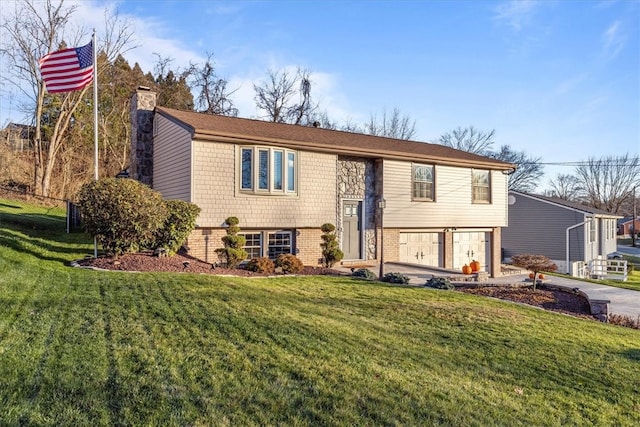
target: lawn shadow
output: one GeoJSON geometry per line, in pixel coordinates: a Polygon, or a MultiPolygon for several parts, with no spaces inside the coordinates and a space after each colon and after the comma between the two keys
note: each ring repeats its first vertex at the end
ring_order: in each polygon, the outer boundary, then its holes
{"type": "Polygon", "coordinates": [[[0,207],[4,207],[16,209],[24,209],[20,206],[12,205],[4,203],[0,203],[0,207]]]}
{"type": "Polygon", "coordinates": [[[632,361],[640,363],[640,348],[636,348],[638,349],[630,349],[622,352],[621,354],[628,359],[632,361]]]}
{"type": "Polygon", "coordinates": [[[7,247],[19,253],[23,253],[31,255],[42,260],[57,262],[59,262],[65,265],[71,261],[65,258],[46,255],[44,252],[52,252],[50,253],[61,252],[75,253],[79,250],[68,248],[62,248],[61,250],[55,249],[52,250],[53,245],[43,244],[40,242],[32,242],[14,233],[7,233],[6,228],[0,235],[0,245],[7,247]],[[43,248],[43,252],[31,249],[29,245],[35,245],[43,248]]]}

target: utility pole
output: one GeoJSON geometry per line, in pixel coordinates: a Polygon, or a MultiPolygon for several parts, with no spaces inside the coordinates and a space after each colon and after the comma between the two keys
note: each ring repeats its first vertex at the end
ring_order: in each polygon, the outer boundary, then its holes
{"type": "Polygon", "coordinates": [[[632,246],[636,248],[636,238],[638,231],[636,227],[637,213],[636,191],[636,186],[634,186],[633,193],[633,210],[632,231],[632,246]]]}

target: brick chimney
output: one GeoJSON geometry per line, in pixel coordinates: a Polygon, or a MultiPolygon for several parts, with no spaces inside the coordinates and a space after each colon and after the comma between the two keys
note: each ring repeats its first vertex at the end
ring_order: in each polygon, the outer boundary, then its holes
{"type": "Polygon", "coordinates": [[[130,167],[129,174],[130,178],[135,179],[152,187],[153,181],[153,148],[154,128],[153,123],[156,104],[156,93],[149,88],[144,86],[139,86],[136,90],[132,97],[130,110],[131,122],[131,132],[130,167]]]}

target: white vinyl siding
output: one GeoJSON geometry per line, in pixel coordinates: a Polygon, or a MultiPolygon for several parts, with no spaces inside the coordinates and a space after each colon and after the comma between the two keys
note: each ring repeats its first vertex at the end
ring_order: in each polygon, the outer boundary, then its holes
{"type": "Polygon", "coordinates": [[[383,189],[387,207],[384,212],[385,227],[412,228],[481,227],[505,227],[507,223],[507,176],[498,171],[489,171],[492,185],[492,204],[473,204],[470,195],[472,190],[470,177],[471,168],[435,165],[434,168],[436,201],[431,204],[412,200],[411,178],[412,174],[412,163],[392,160],[383,160],[383,189]]]}
{"type": "Polygon", "coordinates": [[[159,114],[156,114],[154,121],[158,134],[154,140],[153,159],[154,163],[153,174],[153,188],[162,194],[165,199],[178,199],[191,202],[191,157],[192,145],[190,132],[159,114]]]}

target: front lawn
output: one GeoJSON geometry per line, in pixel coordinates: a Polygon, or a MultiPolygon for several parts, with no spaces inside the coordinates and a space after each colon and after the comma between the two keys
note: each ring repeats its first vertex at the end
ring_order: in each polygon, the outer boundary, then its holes
{"type": "Polygon", "coordinates": [[[453,292],[391,286],[346,278],[313,276],[254,279],[185,274],[95,272],[67,267],[68,261],[93,251],[87,236],[61,234],[60,212],[31,213],[35,208],[0,199],[0,425],[506,425],[638,425],[640,421],[640,331],[583,320],[509,303],[453,292]]]}

